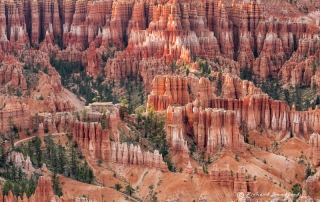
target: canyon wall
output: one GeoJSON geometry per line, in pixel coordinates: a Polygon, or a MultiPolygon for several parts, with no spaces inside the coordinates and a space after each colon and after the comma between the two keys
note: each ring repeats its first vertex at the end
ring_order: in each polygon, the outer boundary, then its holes
{"type": "Polygon", "coordinates": [[[10,128],[14,126],[18,128],[19,129],[25,129],[30,127],[32,122],[29,106],[27,104],[18,102],[14,103],[4,102],[1,108],[0,113],[0,131],[7,132],[10,128]]]}
{"type": "Polygon", "coordinates": [[[172,104],[185,105],[194,101],[196,106],[212,107],[212,100],[218,97],[229,99],[239,99],[243,98],[247,96],[256,95],[266,95],[259,88],[255,87],[253,83],[246,80],[242,80],[235,76],[227,73],[219,76],[217,72],[213,74],[214,82],[211,81],[207,78],[201,77],[200,79],[192,74],[188,76],[173,76],[169,75],[157,76],[153,79],[151,91],[148,97],[148,105],[151,105],[155,111],[161,111],[165,110],[168,106],[172,104]],[[221,91],[218,95],[218,85],[219,79],[221,82],[221,91]]]}
{"type": "Polygon", "coordinates": [[[189,101],[188,85],[188,81],[187,78],[183,77],[175,76],[156,76],[153,81],[152,86],[152,90],[149,96],[148,97],[148,104],[153,106],[154,110],[157,111],[161,111],[167,109],[168,106],[172,104],[176,103],[180,105],[184,105],[188,103],[189,101]]]}
{"type": "MultiPolygon", "coordinates": [[[[167,136],[167,140],[169,144],[176,144],[175,142],[178,138],[182,139],[185,134],[185,127],[189,133],[193,134],[193,141],[197,143],[197,146],[201,149],[207,148],[206,149],[208,153],[213,153],[222,147],[235,152],[243,153],[245,148],[243,136],[239,132],[238,126],[236,122],[236,113],[233,111],[228,111],[221,109],[216,109],[206,108],[204,111],[202,108],[194,107],[190,104],[185,107],[174,107],[170,106],[167,110],[167,120],[166,124],[167,136]]],[[[183,144],[179,147],[183,148],[183,144]]],[[[178,146],[174,146],[174,148],[178,146]]]]}

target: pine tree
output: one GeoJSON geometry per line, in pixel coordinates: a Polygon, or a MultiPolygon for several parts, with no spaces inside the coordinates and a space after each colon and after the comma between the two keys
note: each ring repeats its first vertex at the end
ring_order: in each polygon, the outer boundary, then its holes
{"type": "Polygon", "coordinates": [[[18,174],[18,180],[21,181],[22,181],[23,175],[22,169],[19,167],[18,174]]]}
{"type": "Polygon", "coordinates": [[[17,170],[17,169],[14,164],[11,168],[11,180],[14,181],[16,180],[17,170]]]}
{"type": "Polygon", "coordinates": [[[27,198],[30,198],[32,194],[29,186],[27,186],[25,190],[25,191],[27,198]]]}
{"type": "Polygon", "coordinates": [[[11,181],[9,180],[7,180],[4,184],[4,185],[2,189],[3,196],[8,195],[8,192],[13,189],[13,185],[11,181]]]}
{"type": "Polygon", "coordinates": [[[116,185],[115,183],[115,188],[118,192],[119,191],[122,189],[122,185],[118,183],[116,185]]]}
{"type": "Polygon", "coordinates": [[[58,171],[58,159],[56,147],[53,145],[51,149],[51,159],[50,163],[51,161],[51,165],[52,167],[54,172],[57,173],[58,171]]]}
{"type": "Polygon", "coordinates": [[[35,133],[38,129],[39,124],[39,120],[38,113],[36,113],[33,119],[34,127],[33,125],[34,129],[34,131],[35,133]]]}
{"type": "Polygon", "coordinates": [[[32,142],[30,141],[28,141],[27,152],[27,153],[31,160],[32,158],[33,160],[33,156],[34,152],[32,148],[32,142]]]}
{"type": "Polygon", "coordinates": [[[26,180],[22,180],[20,184],[20,196],[23,196],[23,194],[26,190],[27,186],[27,184],[26,180]]]}
{"type": "Polygon", "coordinates": [[[58,148],[58,157],[59,173],[64,173],[66,164],[66,160],[65,155],[66,157],[65,152],[65,150],[60,141],[59,139],[58,148]]]}
{"type": "Polygon", "coordinates": [[[82,118],[85,123],[87,119],[87,110],[85,107],[82,111],[82,118]]]}
{"type": "Polygon", "coordinates": [[[35,142],[35,147],[36,157],[37,163],[39,167],[42,165],[42,159],[43,161],[42,156],[41,143],[41,139],[37,136],[36,135],[35,142]]]}
{"type": "Polygon", "coordinates": [[[91,184],[93,182],[94,178],[93,170],[91,168],[87,168],[87,180],[88,178],[87,182],[91,184]]]}
{"type": "Polygon", "coordinates": [[[219,97],[222,91],[222,72],[220,71],[218,75],[217,86],[217,91],[216,93],[219,97]]]}
{"type": "Polygon", "coordinates": [[[34,181],[34,176],[32,176],[29,181],[29,187],[31,195],[34,193],[37,186],[37,184],[35,180],[34,181]]]}
{"type": "Polygon", "coordinates": [[[12,149],[13,147],[14,149],[14,140],[17,138],[19,138],[18,130],[17,129],[13,122],[13,120],[12,116],[9,116],[8,119],[9,130],[7,131],[7,135],[10,141],[12,149]]]}
{"type": "Polygon", "coordinates": [[[73,143],[71,147],[71,171],[72,175],[76,176],[74,175],[76,175],[77,167],[77,161],[76,157],[75,144],[73,143]]]}
{"type": "Polygon", "coordinates": [[[127,185],[126,188],[127,195],[128,193],[130,197],[134,192],[135,190],[129,185],[127,185]]]}
{"type": "Polygon", "coordinates": [[[101,122],[102,129],[106,129],[106,109],[104,109],[103,112],[101,119],[100,123],[101,122]]]}
{"type": "Polygon", "coordinates": [[[59,175],[58,177],[56,173],[54,173],[52,177],[52,186],[54,193],[60,197],[61,195],[62,197],[62,189],[58,186],[60,186],[59,175]]]}
{"type": "Polygon", "coordinates": [[[2,167],[6,162],[5,163],[6,159],[5,153],[4,144],[1,144],[0,147],[0,154],[1,152],[0,161],[0,167],[2,167]]]}
{"type": "Polygon", "coordinates": [[[14,186],[12,191],[14,196],[18,197],[20,192],[20,189],[19,184],[15,183],[14,182],[14,186]]]}

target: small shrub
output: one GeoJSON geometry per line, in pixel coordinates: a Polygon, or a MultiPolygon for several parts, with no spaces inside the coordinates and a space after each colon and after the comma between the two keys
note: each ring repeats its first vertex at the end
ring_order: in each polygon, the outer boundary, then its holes
{"type": "Polygon", "coordinates": [[[122,185],[118,183],[116,185],[115,183],[115,188],[118,192],[119,191],[122,189],[122,185]]]}
{"type": "Polygon", "coordinates": [[[39,96],[38,100],[44,100],[43,96],[41,94],[40,97],[39,96]]]}
{"type": "Polygon", "coordinates": [[[235,158],[235,160],[239,162],[240,160],[238,155],[236,153],[235,158]]]}

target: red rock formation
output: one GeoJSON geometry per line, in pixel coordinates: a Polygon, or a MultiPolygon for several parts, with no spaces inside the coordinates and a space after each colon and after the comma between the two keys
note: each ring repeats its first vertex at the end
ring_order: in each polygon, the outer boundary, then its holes
{"type": "Polygon", "coordinates": [[[186,169],[186,173],[191,174],[193,174],[194,171],[191,165],[190,161],[188,161],[188,164],[186,169]]]}
{"type": "Polygon", "coordinates": [[[168,110],[168,115],[170,115],[171,116],[167,118],[171,120],[167,122],[166,128],[167,134],[167,140],[172,147],[173,152],[176,153],[182,153],[182,155],[183,163],[188,164],[189,160],[189,150],[187,145],[187,141],[184,140],[184,130],[182,118],[182,109],[178,107],[172,109],[169,105],[168,110]]]}
{"type": "Polygon", "coordinates": [[[290,107],[286,105],[286,103],[282,101],[275,101],[271,99],[265,95],[252,95],[239,100],[234,100],[222,99],[218,98],[211,102],[211,108],[223,108],[229,110],[234,110],[237,115],[237,123],[240,124],[242,120],[246,120],[247,125],[249,130],[253,130],[259,125],[263,126],[265,129],[270,130],[274,132],[280,132],[283,136],[289,128],[292,128],[294,133],[299,136],[302,135],[307,136],[308,133],[316,132],[320,132],[319,117],[319,110],[317,107],[314,110],[310,109],[307,111],[295,111],[295,105],[292,106],[292,110],[290,112],[290,107]]]}
{"type": "Polygon", "coordinates": [[[236,124],[236,114],[231,111],[225,111],[213,109],[206,109],[205,111],[201,109],[195,108],[193,110],[193,128],[195,139],[194,141],[198,143],[198,147],[202,149],[206,147],[208,152],[211,153],[220,147],[224,147],[231,150],[240,152],[244,152],[244,143],[243,138],[240,134],[238,130],[238,126],[236,124]]]}
{"type": "MultiPolygon", "coordinates": [[[[152,90],[148,98],[148,105],[152,105],[155,111],[160,111],[164,110],[171,104],[175,104],[184,105],[190,102],[194,99],[195,101],[194,105],[197,106],[211,107],[211,102],[217,95],[215,94],[217,86],[217,83],[213,83],[208,79],[202,77],[199,79],[194,76],[185,77],[179,76],[156,76],[152,84],[152,90]]],[[[222,91],[220,95],[222,97],[229,98],[243,98],[250,95],[256,95],[265,94],[260,89],[255,87],[253,83],[245,80],[241,80],[237,77],[233,76],[230,74],[223,74],[221,79],[222,81],[222,91]]],[[[219,76],[217,72],[215,75],[217,81],[219,76]]]]}
{"type": "Polygon", "coordinates": [[[246,179],[246,175],[245,170],[243,166],[239,166],[238,169],[238,170],[235,175],[234,186],[234,191],[235,193],[242,192],[246,193],[248,188],[247,185],[246,179]]]}
{"type": "Polygon", "coordinates": [[[50,201],[51,199],[54,195],[53,191],[52,186],[51,178],[49,177],[40,177],[38,180],[38,185],[35,191],[34,195],[35,201],[50,201]]]}
{"type": "Polygon", "coordinates": [[[164,172],[168,171],[168,169],[167,164],[163,161],[162,156],[157,149],[156,151],[155,149],[154,153],[146,152],[142,153],[140,146],[127,145],[127,143],[111,142],[111,159],[113,163],[120,163],[124,165],[134,165],[147,167],[152,168],[163,171],[164,172]]]}
{"type": "Polygon", "coordinates": [[[187,105],[187,107],[177,108],[173,107],[169,107],[167,111],[167,138],[168,142],[172,144],[174,150],[182,150],[185,143],[179,143],[183,141],[184,125],[182,121],[182,117],[186,117],[186,122],[191,126],[191,130],[194,135],[194,140],[197,144],[200,149],[206,148],[208,153],[212,153],[221,147],[237,152],[244,152],[244,143],[243,136],[239,134],[236,118],[236,113],[233,111],[228,111],[216,109],[212,109],[208,108],[204,111],[200,106],[200,109],[195,106],[192,110],[191,105],[187,105]]]}
{"type": "Polygon", "coordinates": [[[26,31],[25,18],[24,20],[22,5],[21,3],[17,4],[12,1],[8,1],[10,2],[6,2],[6,13],[7,27],[6,25],[7,31],[7,36],[3,41],[3,42],[7,42],[7,40],[6,39],[9,39],[9,43],[6,43],[9,45],[4,49],[7,51],[17,51],[26,47],[26,46],[29,42],[28,35],[26,31]]]}
{"type": "Polygon", "coordinates": [[[23,103],[15,102],[17,103],[9,103],[5,102],[0,105],[4,108],[0,111],[0,131],[6,132],[10,129],[9,118],[10,117],[12,123],[18,128],[27,129],[25,128],[30,128],[31,124],[31,115],[29,110],[29,106],[23,103]]]}
{"type": "MultiPolygon", "coordinates": [[[[268,33],[266,34],[261,53],[258,51],[260,53],[258,58],[254,61],[254,65],[253,72],[256,77],[261,79],[263,80],[270,76],[274,78],[277,77],[278,73],[285,61],[285,53],[283,48],[281,39],[278,36],[276,32],[276,25],[272,24],[270,24],[268,28],[268,33]]],[[[261,38],[256,40],[259,41],[263,41],[263,34],[261,37],[261,33],[257,36],[261,38]]]]}
{"type": "Polygon", "coordinates": [[[125,165],[129,164],[134,165],[139,165],[143,166],[152,167],[163,171],[167,171],[167,165],[163,162],[162,157],[157,150],[153,153],[145,152],[143,154],[139,146],[130,145],[130,147],[125,143],[121,144],[118,142],[110,142],[109,135],[109,130],[102,130],[100,123],[91,122],[89,128],[86,123],[76,121],[73,128],[72,133],[74,138],[82,149],[89,152],[91,158],[96,159],[101,159],[107,162],[121,163],[125,165]]]}
{"type": "Polygon", "coordinates": [[[228,8],[227,7],[228,13],[228,14],[234,25],[238,28],[240,28],[245,21],[245,26],[249,28],[247,30],[254,31],[258,25],[259,22],[264,20],[265,19],[264,12],[264,6],[263,6],[259,3],[255,1],[251,1],[251,3],[244,2],[239,4],[234,1],[233,0],[232,7],[228,8]]]}
{"type": "Polygon", "coordinates": [[[8,86],[10,86],[14,88],[20,88],[21,90],[25,90],[27,89],[27,85],[26,80],[22,72],[23,64],[15,60],[15,58],[11,55],[7,56],[9,57],[5,57],[2,63],[3,64],[1,68],[0,69],[0,89],[3,93],[4,92],[8,91],[8,86]]]}
{"type": "MultiPolygon", "coordinates": [[[[245,66],[252,67],[255,77],[262,80],[269,76],[276,77],[286,59],[290,57],[294,48],[294,44],[299,42],[298,52],[302,50],[307,50],[304,40],[314,33],[314,26],[306,23],[297,23],[300,19],[293,19],[289,22],[278,21],[274,22],[265,15],[264,11],[272,12],[273,5],[267,5],[257,2],[229,3],[220,1],[172,2],[147,2],[99,1],[95,2],[47,0],[43,1],[32,1],[24,9],[22,3],[5,2],[1,4],[0,9],[1,38],[0,43],[3,50],[20,50],[29,42],[28,35],[32,44],[37,44],[40,38],[45,40],[40,46],[42,51],[57,53],[57,58],[73,61],[80,61],[88,67],[87,72],[95,76],[100,73],[101,63],[101,51],[107,49],[109,44],[121,46],[128,42],[128,46],[124,50],[117,53],[114,58],[109,60],[105,67],[106,80],[120,80],[132,75],[141,76],[145,84],[150,83],[156,72],[161,72],[162,68],[145,68],[146,61],[161,60],[166,66],[175,60],[180,64],[190,63],[193,56],[204,57],[208,59],[214,59],[223,55],[231,60],[227,63],[233,63],[232,59],[237,59],[241,68],[245,66]],[[60,36],[66,49],[60,51],[52,42],[57,42],[60,36]],[[30,14],[31,19],[25,19],[30,14]],[[27,29],[31,33],[26,33],[27,29]]],[[[298,82],[303,68],[299,67],[296,71],[292,83],[298,82]]],[[[303,83],[310,80],[310,71],[306,68],[303,83]]],[[[307,9],[315,10],[310,3],[307,9]]],[[[285,71],[290,72],[292,66],[285,71]]]]}
{"type": "Polygon", "coordinates": [[[138,74],[141,75],[142,79],[144,83],[145,89],[148,92],[152,91],[151,90],[152,85],[151,85],[154,78],[155,77],[158,75],[162,75],[169,74],[171,70],[168,65],[166,65],[164,60],[160,59],[152,58],[153,59],[148,58],[150,59],[143,59],[139,62],[139,66],[138,68],[139,70],[138,74]]]}
{"type": "Polygon", "coordinates": [[[310,145],[310,152],[309,157],[311,162],[314,166],[318,166],[320,163],[320,135],[317,133],[313,133],[310,137],[309,143],[310,145]]]}
{"type": "Polygon", "coordinates": [[[281,129],[286,130],[290,122],[289,115],[289,107],[283,102],[277,101],[273,101],[266,95],[255,95],[251,96],[248,96],[238,100],[221,99],[219,98],[212,100],[211,105],[212,108],[223,108],[229,110],[234,110],[236,114],[236,119],[238,124],[240,125],[242,120],[246,120],[247,126],[249,130],[254,130],[260,124],[267,129],[271,128],[273,131],[277,131],[281,129]]]}
{"type": "Polygon", "coordinates": [[[297,202],[309,202],[313,201],[312,197],[308,196],[306,190],[303,190],[302,194],[301,195],[298,199],[297,202]]]}
{"type": "Polygon", "coordinates": [[[284,64],[279,73],[279,77],[280,75],[283,83],[288,83],[294,86],[299,86],[303,85],[307,86],[314,82],[312,80],[316,83],[316,76],[312,77],[316,72],[316,68],[317,64],[316,62],[319,58],[319,51],[315,49],[315,44],[317,44],[317,40],[308,38],[303,38],[299,40],[298,49],[297,50],[288,61],[284,64]]]}
{"type": "Polygon", "coordinates": [[[90,137],[89,144],[89,150],[91,158],[95,159],[100,158],[101,158],[101,152],[102,134],[102,129],[101,124],[95,124],[91,122],[90,124],[89,139],[90,137]]]}
{"type": "Polygon", "coordinates": [[[189,95],[188,91],[187,78],[172,76],[156,76],[152,84],[153,88],[149,96],[148,97],[148,105],[154,106],[154,110],[159,111],[164,110],[171,104],[176,103],[182,105],[186,105],[189,101],[189,95]]]}
{"type": "Polygon", "coordinates": [[[213,168],[210,172],[210,181],[212,181],[216,184],[218,184],[222,186],[226,186],[230,188],[231,189],[233,189],[233,176],[232,178],[231,173],[229,168],[229,164],[227,164],[227,168],[224,170],[219,170],[218,166],[215,164],[214,163],[213,168]]]}
{"type": "Polygon", "coordinates": [[[29,198],[28,199],[25,193],[23,195],[23,199],[20,199],[20,196],[18,199],[14,196],[13,195],[11,189],[6,197],[5,195],[4,197],[4,202],[50,202],[60,202],[63,200],[60,200],[58,196],[54,195],[52,187],[51,178],[49,177],[45,177],[41,176],[38,180],[38,184],[34,194],[29,198]]]}
{"type": "Polygon", "coordinates": [[[15,198],[16,199],[13,194],[11,190],[8,192],[8,195],[4,196],[4,202],[15,202],[15,198]]]}
{"type": "MultiPolygon", "coordinates": [[[[120,63],[124,60],[137,60],[138,64],[141,58],[149,58],[151,57],[162,58],[168,65],[174,58],[180,62],[190,62],[192,55],[198,55],[212,57],[220,55],[220,53],[217,41],[212,32],[209,31],[206,26],[205,9],[203,4],[199,3],[197,7],[200,16],[194,15],[195,14],[189,15],[189,9],[190,5],[184,5],[183,27],[190,27],[191,31],[182,30],[181,19],[178,17],[180,14],[179,4],[172,4],[169,1],[167,4],[154,6],[149,11],[149,16],[152,16],[152,20],[149,19],[150,23],[148,29],[144,26],[138,26],[141,24],[145,25],[144,18],[140,16],[143,14],[143,4],[135,4],[132,15],[132,19],[129,23],[129,30],[128,35],[130,35],[127,50],[115,55],[115,59],[108,62],[106,66],[106,75],[107,79],[114,79],[118,80],[127,76],[132,71],[134,74],[136,69],[136,64],[132,65],[127,62],[126,68],[120,63]],[[137,12],[138,10],[142,10],[139,14],[139,20],[137,12]],[[131,51],[128,59],[128,53],[127,51],[131,51]],[[198,38],[198,40],[193,39],[198,38]]],[[[118,12],[114,17],[114,22],[115,24],[119,23],[117,19],[118,12]]],[[[115,7],[115,11],[123,4],[117,3],[115,7]]],[[[196,14],[197,10],[192,5],[192,12],[196,14]]],[[[121,33],[119,24],[116,32],[121,33]]],[[[127,18],[122,16],[125,20],[127,18]]]]}
{"type": "Polygon", "coordinates": [[[228,15],[224,5],[220,0],[218,3],[214,3],[213,7],[216,9],[214,9],[213,18],[213,29],[215,33],[220,44],[221,52],[223,54],[228,58],[232,59],[233,57],[234,47],[232,29],[233,25],[232,21],[228,19],[228,15]]]}
{"type": "Polygon", "coordinates": [[[90,75],[98,75],[100,73],[101,69],[100,64],[101,60],[101,56],[100,56],[96,53],[95,44],[94,42],[91,42],[86,54],[86,58],[82,59],[86,61],[85,63],[83,60],[83,62],[87,68],[87,73],[90,75]]]}
{"type": "Polygon", "coordinates": [[[307,180],[306,181],[306,187],[309,191],[310,196],[311,196],[315,197],[319,191],[320,176],[319,174],[317,174],[313,176],[309,176],[307,180]]]}
{"type": "Polygon", "coordinates": [[[74,140],[78,142],[78,143],[82,148],[82,149],[86,150],[90,152],[90,156],[95,159],[100,158],[106,161],[110,160],[111,149],[110,148],[109,131],[106,130],[102,130],[102,128],[100,124],[91,122],[90,127],[90,131],[87,131],[86,123],[76,121],[74,124],[72,132],[74,136],[74,140]]]}
{"type": "Polygon", "coordinates": [[[40,13],[39,2],[37,1],[32,1],[31,4],[31,41],[33,44],[37,44],[40,36],[40,30],[41,26],[40,21],[40,13]]]}
{"type": "Polygon", "coordinates": [[[256,181],[248,180],[246,179],[246,175],[245,170],[243,166],[239,166],[238,169],[239,170],[235,173],[235,177],[231,176],[231,173],[229,168],[229,164],[227,164],[227,168],[224,170],[219,170],[218,166],[214,163],[213,168],[210,172],[210,181],[212,181],[216,184],[218,184],[222,186],[226,186],[230,188],[231,189],[233,189],[234,193],[242,192],[246,193],[249,192],[256,193],[258,187],[256,181]]]}

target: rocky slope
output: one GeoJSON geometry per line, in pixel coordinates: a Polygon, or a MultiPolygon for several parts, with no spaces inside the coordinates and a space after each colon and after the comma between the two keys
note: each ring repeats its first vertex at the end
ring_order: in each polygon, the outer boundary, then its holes
{"type": "MultiPolygon", "coordinates": [[[[320,163],[319,142],[320,123],[319,114],[320,59],[319,40],[320,13],[318,0],[246,0],[242,1],[228,0],[140,0],[102,0],[98,1],[78,0],[5,0],[0,2],[0,162],[0,175],[7,180],[17,181],[16,176],[5,174],[9,171],[25,173],[28,184],[38,173],[45,176],[38,178],[38,184],[17,196],[17,188],[3,183],[0,201],[10,202],[23,201],[126,201],[240,201],[239,192],[264,193],[274,192],[280,195],[249,196],[255,200],[296,200],[298,196],[282,195],[288,192],[301,195],[299,202],[319,198],[319,167],[320,163]],[[44,153],[53,162],[54,150],[48,146],[56,144],[60,156],[76,155],[81,159],[69,170],[69,164],[60,173],[62,183],[57,186],[56,178],[37,158],[44,153]],[[74,173],[81,173],[81,169],[87,171],[81,176],[94,175],[95,179],[91,181],[84,181],[74,173]],[[51,143],[49,134],[55,134],[51,143]],[[62,154],[62,148],[66,149],[67,155],[62,154]]],[[[50,163],[49,167],[54,173],[59,166],[50,163]]]]}

